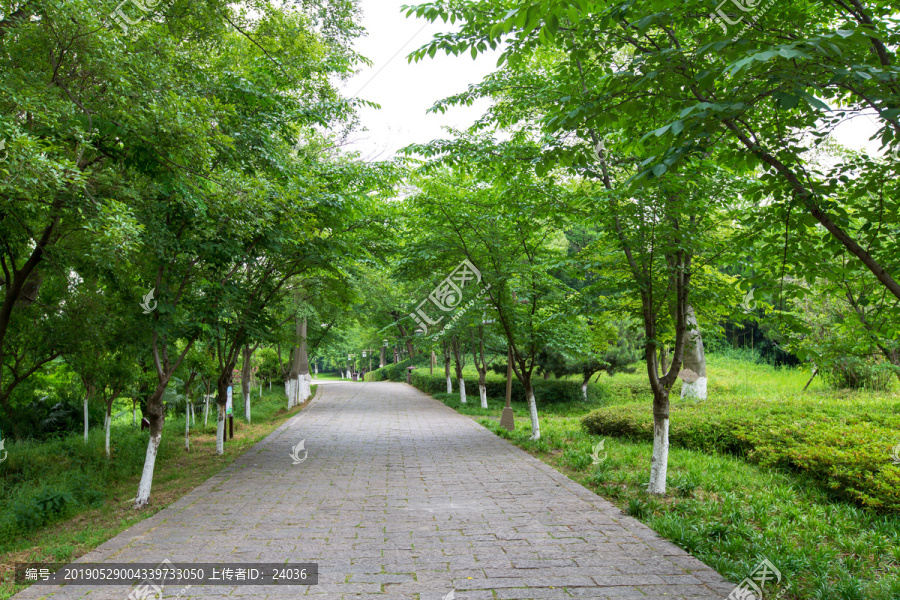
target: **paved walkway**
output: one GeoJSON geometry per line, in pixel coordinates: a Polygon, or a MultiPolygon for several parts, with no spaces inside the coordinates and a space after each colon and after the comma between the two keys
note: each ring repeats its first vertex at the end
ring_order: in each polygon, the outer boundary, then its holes
{"type": "MultiPolygon", "coordinates": [[[[221,598],[227,596],[280,599],[308,596],[324,599],[352,598],[475,599],[616,598],[722,600],[734,586],[723,581],[717,573],[604,500],[465,417],[404,383],[330,383],[319,388],[319,396],[305,409],[217,475],[163,511],[129,529],[82,558],[80,562],[245,562],[319,562],[319,586],[194,586],[180,598],[221,598]],[[289,453],[303,439],[309,458],[294,466],[289,453]]],[[[130,587],[31,587],[14,598],[89,598],[93,600],[125,600],[130,587]]],[[[166,587],[165,598],[176,598],[182,590],[166,587]]]]}

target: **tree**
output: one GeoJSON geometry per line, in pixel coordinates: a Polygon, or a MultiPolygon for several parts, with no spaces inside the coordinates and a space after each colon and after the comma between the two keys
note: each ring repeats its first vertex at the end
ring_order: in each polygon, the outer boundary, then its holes
{"type": "Polygon", "coordinates": [[[481,297],[497,316],[499,327],[512,349],[514,371],[524,387],[531,417],[532,439],[540,439],[540,426],[532,379],[539,350],[553,341],[564,346],[568,340],[560,339],[561,323],[575,316],[563,309],[569,289],[549,272],[564,250],[562,231],[565,226],[565,215],[557,211],[561,189],[550,181],[537,178],[530,166],[538,148],[519,139],[501,144],[485,138],[464,136],[459,139],[409,147],[407,152],[436,158],[422,168],[423,176],[415,181],[421,191],[407,199],[410,228],[423,233],[409,248],[410,254],[422,256],[426,251],[436,258],[428,267],[434,271],[434,265],[445,265],[439,272],[463,273],[466,278],[476,279],[473,266],[482,285],[481,297]],[[446,230],[435,231],[426,225],[438,220],[445,224],[446,230]],[[455,271],[451,265],[460,260],[469,261],[457,266],[455,271]]]}
{"type": "MultiPolygon", "coordinates": [[[[849,195],[842,203],[838,193],[848,180],[860,179],[859,190],[873,191],[886,172],[900,173],[900,160],[882,164],[864,156],[820,170],[811,165],[807,147],[822,145],[840,122],[871,112],[880,127],[877,136],[886,149],[896,150],[900,141],[900,114],[896,59],[890,49],[897,47],[900,33],[893,25],[894,4],[888,1],[768,4],[750,16],[734,10],[712,20],[696,19],[710,10],[704,2],[688,2],[677,5],[651,0],[625,5],[603,2],[528,0],[512,8],[496,0],[465,0],[453,3],[441,1],[409,7],[408,14],[463,23],[454,33],[440,34],[412,55],[416,60],[442,49],[448,53],[479,52],[505,45],[501,61],[515,68],[547,48],[560,58],[555,72],[571,80],[582,79],[580,91],[559,96],[557,104],[538,117],[543,131],[625,130],[632,137],[631,149],[638,149],[649,136],[667,141],[643,160],[632,182],[649,177],[659,177],[683,161],[716,153],[726,164],[737,169],[758,168],[762,173],[755,193],[775,197],[772,210],[797,211],[823,227],[833,239],[861,262],[888,292],[900,300],[900,285],[889,268],[899,249],[896,240],[882,239],[873,245],[860,242],[866,231],[847,224],[847,214],[862,203],[864,195],[849,195]],[[647,114],[651,99],[665,122],[648,120],[636,128],[632,115],[647,114]],[[751,17],[733,40],[726,24],[741,21],[751,17]]],[[[499,81],[495,79],[457,100],[468,101],[499,81]]]]}

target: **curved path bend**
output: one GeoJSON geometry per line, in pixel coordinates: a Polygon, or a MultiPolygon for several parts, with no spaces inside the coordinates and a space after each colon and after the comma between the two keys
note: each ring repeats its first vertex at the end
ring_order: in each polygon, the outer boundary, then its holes
{"type": "MultiPolygon", "coordinates": [[[[229,597],[272,599],[311,597],[326,599],[485,599],[614,598],[723,600],[734,587],[710,568],[593,493],[459,413],[404,383],[330,383],[321,386],[314,402],[225,469],[176,502],[82,557],[79,562],[255,562],[319,562],[318,586],[196,586],[184,591],[166,587],[164,598],[206,599],[229,597]],[[307,459],[294,465],[290,449],[304,439],[307,459]]],[[[124,600],[131,589],[119,586],[61,588],[35,585],[17,595],[16,599],[52,598],[57,599],[124,600]]]]}

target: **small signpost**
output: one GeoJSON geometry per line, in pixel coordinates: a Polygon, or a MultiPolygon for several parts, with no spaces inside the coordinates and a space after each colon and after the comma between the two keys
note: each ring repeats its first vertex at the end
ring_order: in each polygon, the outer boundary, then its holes
{"type": "MultiPolygon", "coordinates": [[[[229,433],[228,437],[233,439],[233,387],[229,385],[227,389],[226,409],[225,410],[228,421],[229,428],[229,433]]],[[[223,438],[225,437],[223,433],[223,438]]]]}

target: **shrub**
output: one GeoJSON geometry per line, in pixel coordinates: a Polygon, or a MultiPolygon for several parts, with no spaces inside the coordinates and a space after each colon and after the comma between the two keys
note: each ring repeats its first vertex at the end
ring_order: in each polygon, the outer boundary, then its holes
{"type": "Polygon", "coordinates": [[[257,350],[254,355],[254,358],[258,363],[257,377],[265,380],[270,380],[276,383],[282,382],[283,378],[277,352],[274,348],[265,347],[257,350]]]}
{"type": "Polygon", "coordinates": [[[832,387],[838,389],[866,389],[880,391],[887,391],[892,388],[895,376],[894,367],[888,363],[879,363],[853,356],[846,356],[832,361],[821,370],[822,378],[832,387]]]}
{"type": "MultiPolygon", "coordinates": [[[[669,438],[671,443],[685,448],[739,455],[760,465],[779,467],[808,473],[833,494],[849,499],[863,506],[886,511],[900,511],[900,465],[892,464],[892,443],[900,426],[900,418],[895,407],[876,398],[843,402],[832,398],[797,397],[767,401],[732,398],[702,403],[672,402],[669,438]]],[[[583,428],[591,434],[620,436],[640,440],[652,440],[652,412],[648,406],[633,403],[605,407],[590,413],[582,419],[583,428]]]]}
{"type": "MultiPolygon", "coordinates": [[[[540,404],[579,403],[584,399],[579,381],[571,379],[533,379],[536,401],[540,404]]],[[[423,391],[430,394],[446,392],[446,380],[442,370],[431,375],[427,368],[420,368],[413,371],[411,382],[414,386],[423,391]]],[[[604,383],[589,383],[588,388],[588,401],[597,404],[605,404],[613,398],[610,388],[604,383]]],[[[506,380],[490,377],[485,382],[487,396],[491,398],[505,398],[506,390],[506,380]]],[[[524,386],[514,378],[511,393],[513,402],[526,402],[524,386]]],[[[465,377],[466,392],[478,397],[478,380],[474,377],[465,377]]],[[[458,385],[455,376],[453,376],[454,390],[458,385]]],[[[405,381],[405,371],[403,376],[405,381]]]]}
{"type": "Polygon", "coordinates": [[[406,368],[414,363],[414,359],[407,359],[397,363],[392,363],[378,369],[366,373],[364,380],[367,381],[406,381],[406,368]]]}

